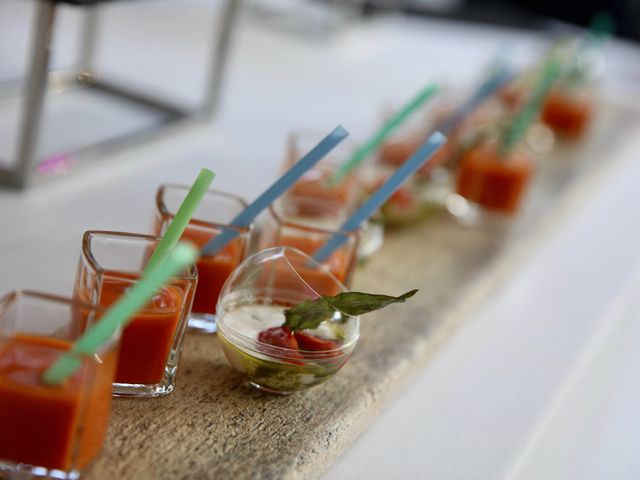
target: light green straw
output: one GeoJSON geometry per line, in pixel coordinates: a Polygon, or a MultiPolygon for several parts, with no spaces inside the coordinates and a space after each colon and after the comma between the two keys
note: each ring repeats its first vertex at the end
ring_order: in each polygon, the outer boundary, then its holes
{"type": "Polygon", "coordinates": [[[99,321],[79,338],[68,352],[63,355],[42,374],[42,382],[48,385],[59,385],[63,383],[79,369],[82,364],[82,358],[97,353],[103,345],[109,341],[119,328],[123,328],[133,317],[153,296],[158,288],[165,284],[183,269],[194,262],[198,255],[198,251],[191,245],[179,243],[165,261],[144,274],[142,279],[137,283],[110,308],[99,321]]]}
{"type": "Polygon", "coordinates": [[[597,13],[592,20],[588,31],[581,40],[573,57],[571,66],[567,74],[566,85],[567,88],[575,88],[588,79],[588,72],[584,71],[580,64],[580,58],[588,51],[598,52],[603,49],[608,38],[612,35],[615,30],[615,20],[607,11],[597,13]]]}
{"type": "Polygon", "coordinates": [[[612,36],[616,29],[616,22],[614,17],[607,11],[600,11],[593,17],[589,27],[587,38],[587,42],[589,42],[589,38],[599,46],[611,36],[612,36]]]}
{"type": "Polygon", "coordinates": [[[430,84],[423,89],[400,110],[373,135],[370,139],[357,149],[349,159],[343,164],[339,168],[330,178],[330,184],[335,185],[339,183],[344,177],[377,149],[393,131],[406,121],[409,116],[429,99],[439,90],[439,86],[434,84],[430,84]]]}
{"type": "Polygon", "coordinates": [[[203,168],[184,199],[165,233],[146,265],[145,272],[151,270],[164,262],[179,240],[215,176],[215,173],[205,168],[203,168]]]}
{"type": "Polygon", "coordinates": [[[528,101],[522,108],[515,117],[503,137],[500,147],[500,152],[504,157],[518,143],[525,134],[541,109],[549,91],[559,78],[562,72],[561,64],[559,60],[552,56],[546,63],[538,80],[533,87],[533,91],[528,101]]]}

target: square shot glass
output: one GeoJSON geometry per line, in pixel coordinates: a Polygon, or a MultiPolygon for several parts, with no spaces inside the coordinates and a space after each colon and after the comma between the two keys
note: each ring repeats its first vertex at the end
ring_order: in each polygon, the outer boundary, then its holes
{"type": "MultiPolygon", "coordinates": [[[[164,287],[160,288],[152,299],[123,330],[113,391],[115,396],[152,397],[168,394],[175,388],[176,375],[181,354],[188,319],[198,278],[195,266],[191,266],[164,287]]],[[[83,237],[81,255],[74,285],[74,298],[84,302],[106,307],[111,305],[127,292],[139,279],[149,258],[161,237],[130,233],[103,231],[86,231],[83,237]]]]}
{"type": "Polygon", "coordinates": [[[61,385],[51,386],[41,382],[41,375],[102,315],[103,310],[95,306],[52,295],[28,291],[16,290],[0,298],[0,422],[2,433],[0,437],[0,478],[40,478],[75,479],[99,454],[106,433],[111,405],[111,388],[116,368],[120,331],[116,332],[112,337],[96,354],[82,357],[81,368],[61,385]]]}
{"type": "MultiPolygon", "coordinates": [[[[189,322],[189,329],[203,333],[214,333],[216,329],[216,306],[219,294],[226,280],[231,273],[252,250],[252,244],[255,240],[253,224],[246,228],[229,225],[233,218],[246,208],[247,204],[243,199],[235,195],[210,189],[205,195],[184,232],[182,239],[190,242],[201,248],[211,240],[226,230],[234,230],[238,235],[221,250],[213,255],[203,255],[196,262],[199,278],[189,322]]],[[[157,190],[152,229],[152,234],[163,235],[189,190],[190,186],[163,184],[157,190]]]]}

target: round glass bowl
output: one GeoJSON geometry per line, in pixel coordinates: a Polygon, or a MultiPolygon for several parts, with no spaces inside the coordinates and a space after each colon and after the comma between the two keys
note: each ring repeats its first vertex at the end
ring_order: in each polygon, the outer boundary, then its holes
{"type": "Polygon", "coordinates": [[[359,338],[359,317],[345,316],[336,311],[331,318],[324,320],[317,328],[292,332],[283,326],[285,319],[284,311],[301,302],[335,295],[346,290],[327,268],[299,250],[289,247],[277,247],[265,250],[249,257],[235,270],[224,286],[218,302],[218,333],[225,355],[231,366],[247,377],[250,385],[265,392],[283,395],[310,388],[327,380],[340,370],[348,360],[359,338]]]}

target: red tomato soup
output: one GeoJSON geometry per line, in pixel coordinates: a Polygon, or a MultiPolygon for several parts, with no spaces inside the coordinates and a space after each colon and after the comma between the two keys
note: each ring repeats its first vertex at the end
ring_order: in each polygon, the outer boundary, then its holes
{"type": "Polygon", "coordinates": [[[111,403],[111,387],[116,361],[116,352],[112,351],[101,358],[102,363],[96,364],[95,368],[83,367],[63,385],[54,387],[43,385],[40,381],[41,374],[58,358],[60,353],[71,348],[71,342],[60,339],[22,334],[0,343],[0,423],[2,431],[0,438],[0,459],[7,461],[66,471],[76,468],[82,469],[97,456],[104,439],[111,403]]]}
{"type": "Polygon", "coordinates": [[[578,138],[585,132],[590,122],[593,115],[593,110],[590,98],[585,95],[579,95],[559,90],[555,90],[547,98],[543,107],[542,114],[542,120],[557,133],[562,136],[569,138],[578,138]]]}
{"type": "Polygon", "coordinates": [[[471,149],[461,158],[458,170],[457,181],[457,193],[471,201],[480,204],[488,209],[504,213],[512,214],[516,212],[520,205],[526,188],[532,175],[532,166],[528,156],[521,152],[513,152],[509,158],[502,158],[495,146],[478,146],[471,149]]]}
{"type": "MultiPolygon", "coordinates": [[[[334,282],[329,279],[325,273],[312,268],[306,268],[297,266],[300,274],[303,278],[315,291],[324,295],[334,295],[340,292],[334,282]]],[[[329,270],[338,281],[344,284],[349,278],[350,271],[353,267],[353,262],[347,256],[344,250],[337,249],[324,263],[329,270]]],[[[324,244],[324,240],[319,240],[300,236],[286,235],[280,238],[279,246],[288,246],[296,248],[311,256],[324,244]]]]}
{"type": "MultiPolygon", "coordinates": [[[[245,235],[239,235],[214,255],[200,257],[196,264],[198,272],[198,284],[196,290],[192,309],[193,313],[202,313],[215,314],[217,301],[221,290],[225,282],[232,272],[241,262],[244,257],[247,240],[245,235]]],[[[212,239],[217,236],[216,232],[200,228],[195,225],[192,227],[188,226],[183,235],[182,239],[190,242],[201,248],[212,239]]]]}
{"type": "MultiPolygon", "coordinates": [[[[165,368],[181,317],[185,300],[184,290],[175,285],[169,285],[160,289],[153,298],[133,319],[123,330],[121,338],[115,382],[131,384],[155,384],[161,382],[164,374],[165,368]]],[[[132,280],[121,274],[105,273],[99,294],[99,302],[101,307],[108,307],[120,298],[132,284],[132,280]]]]}

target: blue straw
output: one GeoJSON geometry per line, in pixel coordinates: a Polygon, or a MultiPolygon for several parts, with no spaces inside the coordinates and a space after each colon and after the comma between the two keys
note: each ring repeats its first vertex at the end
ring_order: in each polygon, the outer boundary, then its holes
{"type": "MultiPolygon", "coordinates": [[[[323,158],[336,146],[346,138],[349,134],[345,128],[339,125],[272,185],[251,204],[231,221],[231,225],[238,227],[248,227],[258,215],[291,186],[306,172],[323,158]]],[[[201,251],[201,255],[213,255],[235,238],[240,233],[234,230],[225,230],[205,245],[201,251]]]]}
{"type": "Polygon", "coordinates": [[[512,73],[505,65],[501,65],[486,81],[482,83],[476,91],[453,113],[449,117],[445,119],[438,125],[437,129],[447,135],[458,126],[463,119],[497,91],[501,87],[507,83],[512,77],[512,73]]]}
{"type": "Polygon", "coordinates": [[[399,168],[395,172],[339,229],[340,233],[335,233],[325,244],[316,251],[313,258],[318,262],[323,262],[338,248],[347,240],[347,236],[341,232],[349,232],[357,229],[361,224],[372,216],[391,196],[411,175],[430,159],[433,155],[446,141],[446,137],[438,131],[431,135],[419,149],[399,168]]]}

